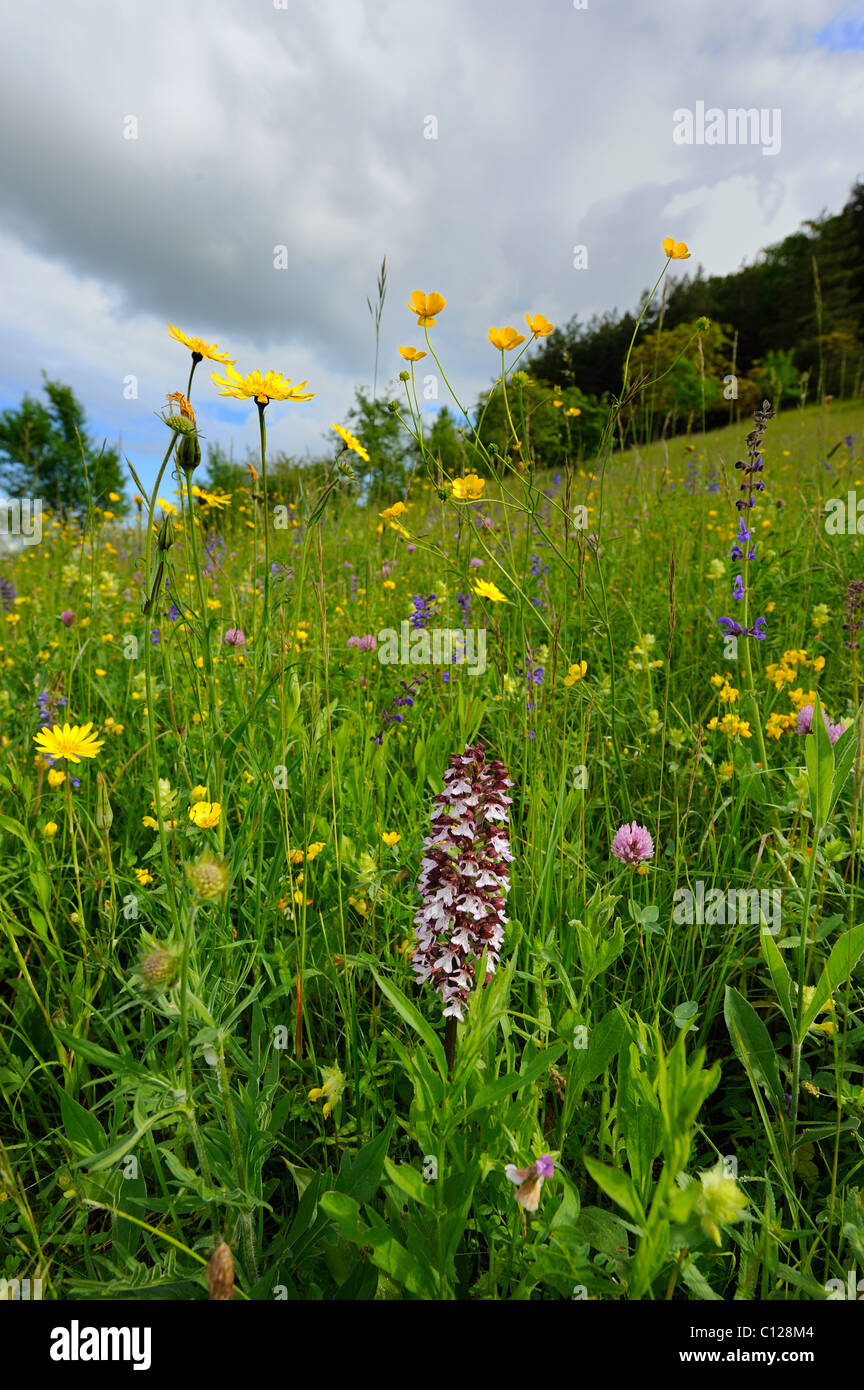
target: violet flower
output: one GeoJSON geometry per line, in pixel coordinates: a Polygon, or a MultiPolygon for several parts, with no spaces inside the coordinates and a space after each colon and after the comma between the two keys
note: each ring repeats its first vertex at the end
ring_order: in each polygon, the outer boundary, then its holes
{"type": "Polygon", "coordinates": [[[532,1212],[537,1210],[544,1179],[554,1176],[555,1166],[551,1154],[542,1154],[535,1163],[524,1169],[517,1169],[512,1163],[505,1166],[505,1174],[510,1181],[518,1186],[515,1199],[523,1209],[532,1212]]]}
{"type": "Polygon", "coordinates": [[[646,827],[638,825],[634,820],[629,825],[625,824],[620,827],[613,838],[611,849],[613,854],[621,863],[632,866],[652,858],[654,854],[654,846],[653,839],[646,827]]]}

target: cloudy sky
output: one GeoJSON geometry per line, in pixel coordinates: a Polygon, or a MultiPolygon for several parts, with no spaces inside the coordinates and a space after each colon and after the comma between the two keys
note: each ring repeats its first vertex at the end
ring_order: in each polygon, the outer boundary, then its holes
{"type": "MultiPolygon", "coordinates": [[[[490,324],[523,326],[526,309],[558,321],[631,306],[660,270],[664,235],[686,240],[707,273],[727,273],[822,210],[837,211],[864,170],[864,8],[823,0],[693,0],[677,5],[617,0],[435,0],[77,0],[72,4],[5,2],[0,199],[0,407],[40,389],[42,369],[73,386],[86,405],[94,433],[122,446],[148,482],[165,432],[154,418],[168,391],[184,387],[189,355],[166,335],[167,321],[229,349],[241,371],[273,368],[316,391],[311,403],[270,407],[267,426],[273,446],[297,454],[320,451],[331,420],[344,421],[357,385],[372,385],[374,332],[366,301],[386,252],[389,286],[382,325],[379,387],[399,373],[398,344],[424,345],[404,302],[413,289],[441,291],[449,302],[433,333],[447,374],[469,405],[499,365],[486,336],[490,324]],[[676,144],[674,112],[704,107],[780,109],[780,150],[772,156],[758,145],[676,144]],[[587,268],[573,266],[577,246],[587,247],[587,268]]],[[[242,454],[257,435],[255,407],[219,398],[200,367],[194,391],[203,433],[242,454]]]]}

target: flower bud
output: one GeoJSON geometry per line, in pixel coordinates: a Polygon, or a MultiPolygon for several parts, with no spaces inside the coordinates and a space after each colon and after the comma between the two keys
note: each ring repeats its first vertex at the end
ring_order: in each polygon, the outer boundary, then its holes
{"type": "Polygon", "coordinates": [[[410,380],[410,373],[405,370],[399,372],[399,380],[404,383],[410,380]]]}
{"type": "Polygon", "coordinates": [[[162,417],[165,424],[176,433],[185,436],[194,434],[196,431],[195,421],[180,413],[162,417]]]}
{"type": "Polygon", "coordinates": [[[113,813],[108,795],[106,779],[101,771],[97,776],[97,804],[95,820],[98,829],[109,829],[113,822],[113,813]]]}
{"type": "Polygon", "coordinates": [[[174,530],[170,514],[166,513],[163,517],[160,525],[157,537],[157,550],[163,552],[167,552],[174,543],[174,530]]]}
{"type": "Polygon", "coordinates": [[[193,432],[184,434],[180,441],[177,452],[177,460],[180,467],[187,475],[191,475],[201,461],[201,449],[197,434],[193,432]]]}

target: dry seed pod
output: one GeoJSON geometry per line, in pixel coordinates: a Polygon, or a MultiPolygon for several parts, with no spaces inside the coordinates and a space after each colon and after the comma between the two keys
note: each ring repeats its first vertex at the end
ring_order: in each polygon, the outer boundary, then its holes
{"type": "Polygon", "coordinates": [[[213,1252],[208,1263],[206,1274],[209,1292],[210,1301],[227,1301],[234,1298],[234,1272],[233,1259],[230,1247],[222,1240],[213,1252]]]}

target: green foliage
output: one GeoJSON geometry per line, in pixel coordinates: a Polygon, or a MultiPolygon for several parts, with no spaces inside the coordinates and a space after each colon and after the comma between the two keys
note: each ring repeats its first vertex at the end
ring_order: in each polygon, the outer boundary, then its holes
{"type": "Polygon", "coordinates": [[[42,498],[44,506],[81,517],[91,504],[124,516],[128,504],[122,498],[124,479],[118,451],[104,445],[99,449],[87,433],[85,409],[70,387],[49,379],[43,372],[43,390],[48,403],[27,394],[17,409],[7,409],[0,414],[0,474],[8,493],[42,498]],[[108,501],[111,491],[121,495],[121,502],[108,501]]]}

